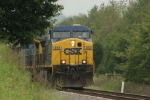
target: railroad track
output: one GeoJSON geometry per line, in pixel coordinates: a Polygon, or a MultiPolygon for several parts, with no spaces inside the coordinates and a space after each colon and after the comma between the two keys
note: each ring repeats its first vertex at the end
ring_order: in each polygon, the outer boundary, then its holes
{"type": "Polygon", "coordinates": [[[101,97],[110,99],[119,100],[150,100],[150,97],[148,96],[137,95],[133,94],[121,93],[112,92],[106,91],[97,90],[87,89],[80,90],[74,89],[63,89],[63,91],[68,92],[76,93],[80,94],[93,96],[97,97],[101,97]]]}

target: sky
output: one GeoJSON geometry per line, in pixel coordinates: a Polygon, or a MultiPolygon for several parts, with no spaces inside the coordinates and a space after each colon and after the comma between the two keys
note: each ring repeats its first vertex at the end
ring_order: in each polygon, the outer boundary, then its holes
{"type": "MultiPolygon", "coordinates": [[[[90,11],[94,5],[100,6],[102,3],[108,4],[109,2],[109,0],[59,0],[57,2],[59,5],[63,5],[64,7],[63,11],[62,9],[62,14],[66,16],[70,16],[79,15],[80,13],[83,14],[87,14],[89,10],[90,11]]],[[[119,0],[113,0],[116,1],[121,1],[119,0]]]]}

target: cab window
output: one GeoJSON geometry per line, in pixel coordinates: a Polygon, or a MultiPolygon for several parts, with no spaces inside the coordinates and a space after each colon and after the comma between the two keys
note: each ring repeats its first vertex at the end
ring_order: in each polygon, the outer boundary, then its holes
{"type": "Polygon", "coordinates": [[[90,38],[90,36],[89,32],[73,32],[73,37],[78,38],[90,38]]]}
{"type": "Polygon", "coordinates": [[[70,32],[53,32],[53,38],[66,38],[70,37],[70,32]]]}

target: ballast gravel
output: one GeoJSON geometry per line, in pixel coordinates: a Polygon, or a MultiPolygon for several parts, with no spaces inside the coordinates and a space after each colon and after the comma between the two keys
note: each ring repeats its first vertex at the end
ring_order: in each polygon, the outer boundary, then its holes
{"type": "Polygon", "coordinates": [[[66,99],[64,100],[112,100],[114,99],[109,99],[105,98],[92,96],[80,94],[70,92],[58,91],[60,92],[59,95],[59,96],[63,96],[62,97],[66,99]]]}

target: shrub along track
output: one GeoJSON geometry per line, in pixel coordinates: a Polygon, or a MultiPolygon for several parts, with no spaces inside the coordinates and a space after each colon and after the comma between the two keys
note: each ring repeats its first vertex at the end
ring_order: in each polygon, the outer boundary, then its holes
{"type": "Polygon", "coordinates": [[[87,89],[78,90],[80,89],[68,89],[64,88],[63,91],[68,92],[76,93],[80,94],[93,96],[97,97],[101,97],[106,98],[118,100],[150,100],[150,97],[148,96],[137,95],[133,94],[121,93],[112,92],[106,91],[97,90],[87,89]]]}

